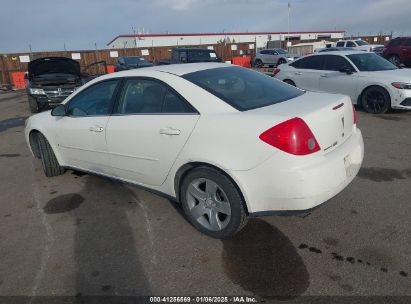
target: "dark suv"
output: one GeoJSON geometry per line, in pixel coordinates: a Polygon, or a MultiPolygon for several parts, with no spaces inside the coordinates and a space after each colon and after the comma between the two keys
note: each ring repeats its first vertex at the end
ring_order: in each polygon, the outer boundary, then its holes
{"type": "Polygon", "coordinates": [[[411,37],[398,37],[393,39],[392,39],[384,49],[383,52],[383,57],[387,59],[397,66],[404,64],[411,67],[411,37]]]}
{"type": "Polygon", "coordinates": [[[130,56],[126,57],[123,57],[119,58],[117,63],[115,66],[115,72],[126,70],[153,66],[153,64],[145,59],[144,57],[138,56],[130,56]]]}

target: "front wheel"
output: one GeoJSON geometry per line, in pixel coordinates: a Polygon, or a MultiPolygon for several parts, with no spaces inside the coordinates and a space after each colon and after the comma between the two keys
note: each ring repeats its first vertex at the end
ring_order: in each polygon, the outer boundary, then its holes
{"type": "Polygon", "coordinates": [[[238,189],[228,177],[215,169],[206,167],[202,167],[191,170],[184,179],[182,183],[180,195],[183,208],[186,215],[191,224],[201,232],[216,238],[228,238],[232,236],[242,229],[247,222],[247,215],[245,209],[245,203],[238,189]]]}
{"type": "Polygon", "coordinates": [[[39,133],[37,136],[37,140],[41,159],[44,172],[47,177],[51,177],[60,175],[64,173],[64,168],[60,166],[56,157],[49,143],[43,134],[39,133]]]}
{"type": "Polygon", "coordinates": [[[391,56],[387,59],[392,63],[397,66],[400,66],[401,62],[401,59],[398,57],[400,56],[394,55],[391,56]]]}
{"type": "Polygon", "coordinates": [[[277,67],[278,65],[279,67],[279,65],[287,63],[287,62],[284,58],[280,58],[278,61],[277,67]]]}
{"type": "Polygon", "coordinates": [[[390,108],[390,97],[387,91],[381,87],[370,87],[364,91],[361,97],[361,104],[364,110],[369,113],[378,114],[386,113],[390,108]]]}
{"type": "Polygon", "coordinates": [[[263,64],[262,60],[258,59],[256,60],[255,61],[255,66],[258,68],[262,68],[264,64],[263,64]]]}

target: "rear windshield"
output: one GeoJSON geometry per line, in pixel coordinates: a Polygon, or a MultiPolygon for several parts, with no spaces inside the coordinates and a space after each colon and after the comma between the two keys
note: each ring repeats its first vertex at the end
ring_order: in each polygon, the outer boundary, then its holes
{"type": "Polygon", "coordinates": [[[215,52],[211,50],[190,50],[188,53],[190,63],[191,62],[196,62],[213,61],[217,61],[219,60],[215,52]]]}
{"type": "Polygon", "coordinates": [[[244,111],[262,107],[282,102],[304,94],[305,92],[262,73],[239,67],[224,67],[199,71],[184,75],[183,78],[201,87],[229,104],[240,111],[244,111]]]}

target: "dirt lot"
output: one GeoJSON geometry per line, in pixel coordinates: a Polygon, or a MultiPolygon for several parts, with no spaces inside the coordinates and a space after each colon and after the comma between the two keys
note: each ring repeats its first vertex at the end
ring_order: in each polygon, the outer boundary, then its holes
{"type": "Polygon", "coordinates": [[[68,171],[64,175],[54,178],[45,178],[40,162],[32,157],[25,143],[23,134],[24,120],[29,114],[25,93],[0,93],[0,295],[34,296],[39,295],[249,295],[274,299],[281,295],[296,299],[303,296],[334,295],[354,296],[363,295],[411,295],[411,112],[396,112],[378,116],[358,112],[358,125],[363,132],[365,144],[365,161],[359,175],[348,188],[307,217],[268,217],[251,220],[246,228],[233,239],[222,241],[209,238],[197,232],[183,217],[180,208],[166,199],[131,186],[107,179],[68,171]]]}

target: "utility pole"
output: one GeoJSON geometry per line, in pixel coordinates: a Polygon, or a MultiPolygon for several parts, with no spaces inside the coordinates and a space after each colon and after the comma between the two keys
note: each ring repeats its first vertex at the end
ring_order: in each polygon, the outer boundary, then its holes
{"type": "Polygon", "coordinates": [[[290,18],[291,4],[289,0],[288,3],[288,32],[286,49],[287,48],[289,43],[290,35],[290,18]]]}

